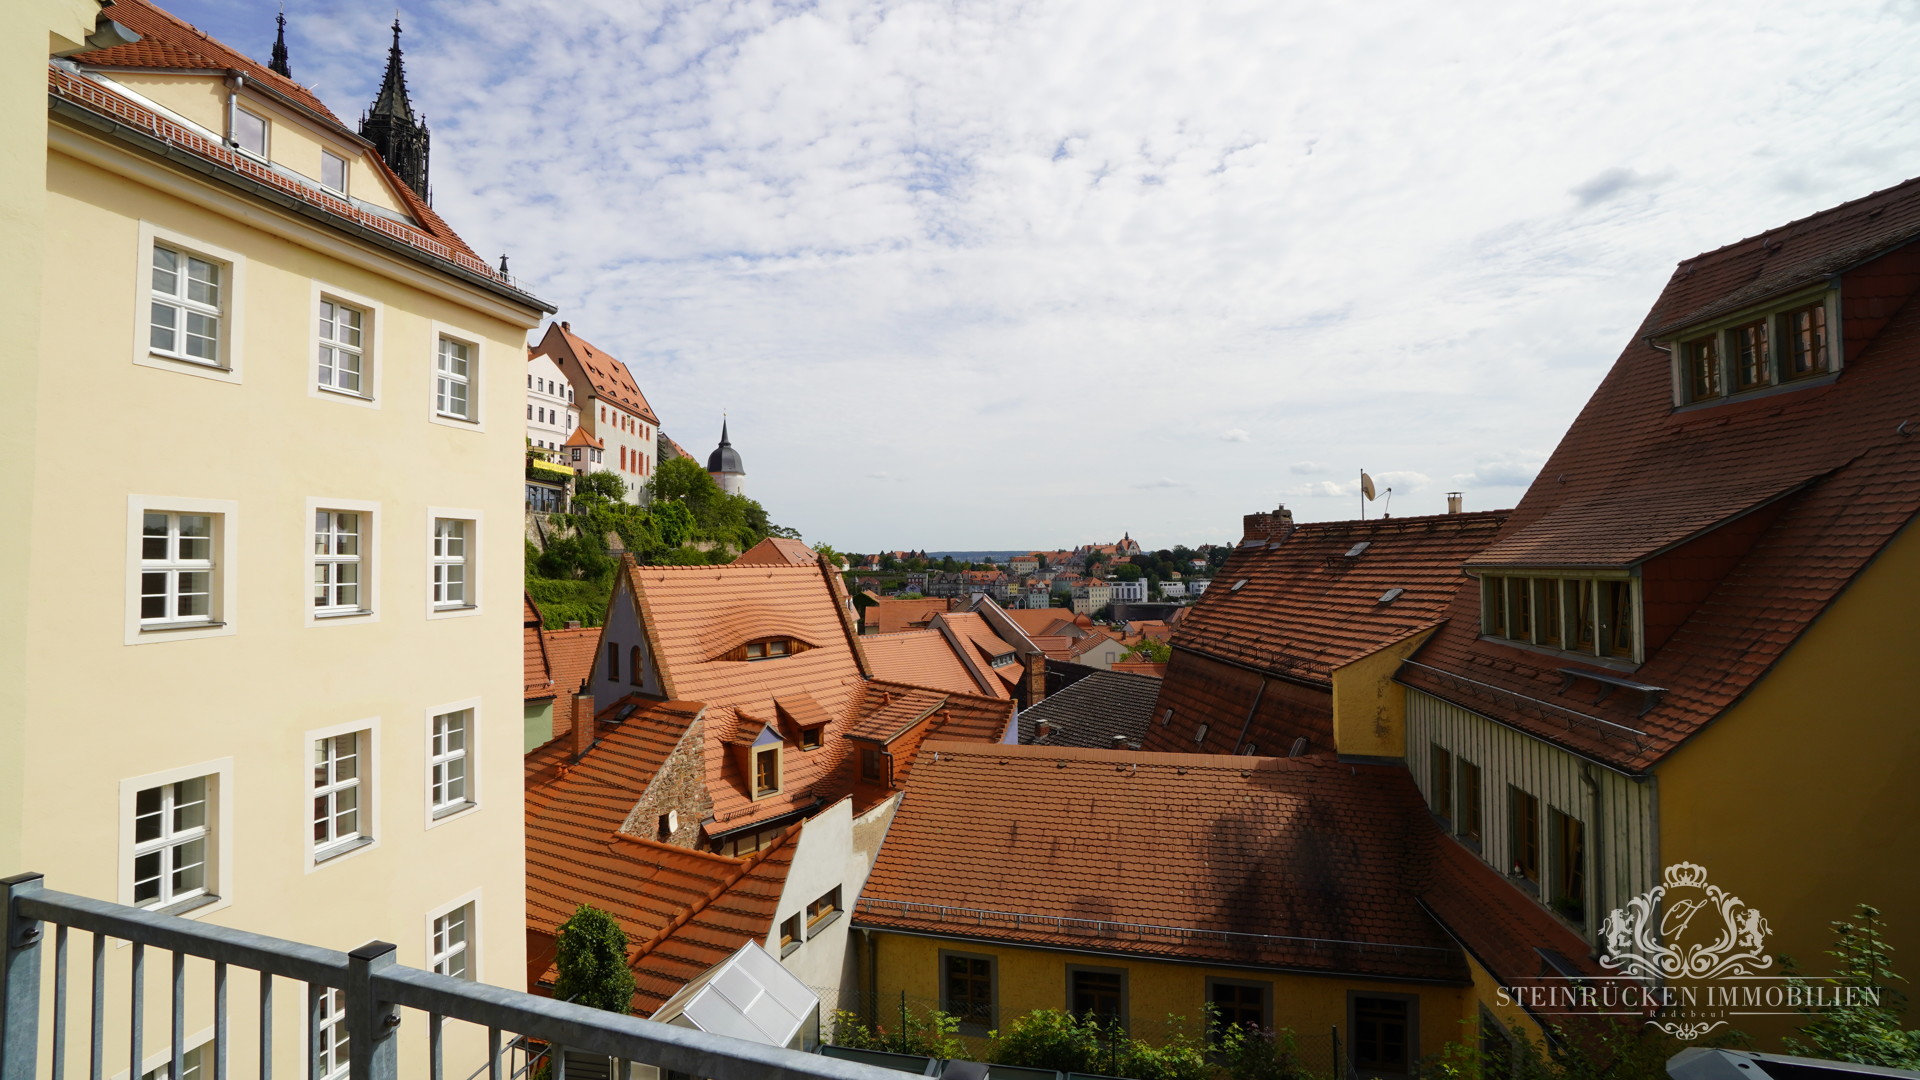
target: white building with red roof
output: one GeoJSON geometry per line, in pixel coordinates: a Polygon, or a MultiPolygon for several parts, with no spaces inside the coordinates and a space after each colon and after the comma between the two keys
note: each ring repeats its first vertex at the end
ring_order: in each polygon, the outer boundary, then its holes
{"type": "MultiPolygon", "coordinates": [[[[570,461],[581,474],[612,470],[627,483],[627,501],[640,505],[646,498],[646,487],[657,462],[658,419],[625,364],[572,332],[569,321],[551,322],[540,342],[529,350],[529,378],[545,378],[539,372],[550,366],[566,382],[565,400],[574,406],[578,427],[599,442],[599,461],[583,451],[570,461]]],[[[575,447],[571,429],[558,440],[561,446],[575,447]]],[[[540,407],[531,396],[533,387],[529,387],[529,407],[540,407]]],[[[547,401],[544,407],[557,408],[557,399],[547,401]]]]}

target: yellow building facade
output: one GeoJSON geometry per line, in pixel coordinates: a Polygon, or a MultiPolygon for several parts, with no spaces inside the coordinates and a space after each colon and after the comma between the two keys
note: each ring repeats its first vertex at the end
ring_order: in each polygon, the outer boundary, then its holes
{"type": "MultiPolygon", "coordinates": [[[[543,305],[483,265],[404,191],[370,146],[248,61],[212,56],[225,70],[146,70],[112,50],[8,64],[8,147],[36,148],[27,197],[35,258],[9,268],[40,291],[19,324],[38,328],[36,350],[8,358],[13,522],[6,691],[13,699],[0,730],[0,873],[42,872],[47,887],[343,950],[376,938],[397,944],[399,962],[517,987],[525,976],[520,754],[521,365],[543,305]],[[257,133],[234,124],[262,123],[262,155],[235,152],[257,133]]],[[[190,31],[136,0],[107,11],[150,43],[190,31]]],[[[212,1034],[206,972],[189,965],[188,1051],[212,1034]]],[[[280,1007],[275,1045],[290,1076],[302,1067],[303,1008],[280,1007]]],[[[145,1069],[165,1059],[165,1021],[149,1020],[145,1069]]],[[[90,22],[98,5],[39,5],[66,23],[90,22]]],[[[149,964],[148,1005],[165,1010],[164,965],[149,964]]],[[[231,1060],[251,1060],[253,1031],[237,1024],[231,1060]]],[[[107,1034],[110,1060],[127,1045],[119,1029],[107,1034]]],[[[125,974],[129,950],[115,949],[108,966],[125,974]]]]}

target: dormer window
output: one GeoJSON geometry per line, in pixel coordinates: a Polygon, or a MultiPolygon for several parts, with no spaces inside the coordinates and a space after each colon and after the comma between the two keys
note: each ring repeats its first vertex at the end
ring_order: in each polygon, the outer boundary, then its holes
{"type": "Polygon", "coordinates": [[[1634,663],[1640,662],[1641,617],[1637,580],[1627,576],[1525,576],[1488,573],[1482,579],[1483,635],[1547,650],[1634,663]]]}
{"type": "Polygon", "coordinates": [[[1838,369],[1830,335],[1832,294],[1812,297],[1803,295],[1773,311],[1751,312],[1693,334],[1680,336],[1674,349],[1680,405],[1697,404],[1736,397],[1828,374],[1838,369]]]}
{"type": "Polygon", "coordinates": [[[321,150],[321,185],[334,193],[345,196],[347,192],[348,163],[345,158],[325,150],[321,150]]]}
{"type": "Polygon", "coordinates": [[[756,799],[779,792],[781,783],[781,745],[775,744],[755,748],[753,755],[753,797],[756,799]]]}
{"type": "Polygon", "coordinates": [[[772,659],[786,656],[789,652],[789,643],[783,638],[746,644],[746,660],[753,661],[772,659]]]}
{"type": "Polygon", "coordinates": [[[238,149],[263,160],[268,157],[268,120],[239,106],[234,108],[233,131],[233,142],[238,149]]]}
{"type": "Polygon", "coordinates": [[[801,750],[812,750],[820,748],[823,742],[823,726],[815,725],[801,729],[799,743],[801,750]]]}

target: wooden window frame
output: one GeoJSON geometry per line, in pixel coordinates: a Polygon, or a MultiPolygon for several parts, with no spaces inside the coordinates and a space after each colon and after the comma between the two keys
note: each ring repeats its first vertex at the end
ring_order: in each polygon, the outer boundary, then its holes
{"type": "Polygon", "coordinates": [[[752,774],[749,779],[753,794],[752,798],[756,800],[778,794],[782,790],[784,779],[784,763],[782,759],[783,747],[780,743],[771,745],[754,747],[750,756],[752,774]],[[773,782],[771,786],[762,786],[762,760],[768,757],[772,758],[773,782]]]}
{"type": "Polygon", "coordinates": [[[1690,328],[1684,336],[1667,339],[1673,355],[1673,401],[1676,408],[1702,407],[1799,387],[1837,375],[1842,370],[1841,298],[1836,287],[1826,285],[1731,314],[1715,321],[1690,328]],[[1813,336],[1820,345],[1802,354],[1797,345],[1813,336]],[[1809,353],[1816,359],[1803,365],[1795,361],[1809,353]]]}
{"type": "Polygon", "coordinates": [[[1509,817],[1508,877],[1537,891],[1542,883],[1541,837],[1542,821],[1540,798],[1514,785],[1509,785],[1508,813],[1509,817]]]}
{"type": "Polygon", "coordinates": [[[1089,975],[1105,977],[1117,976],[1119,981],[1117,1011],[1110,1015],[1095,1013],[1103,1020],[1114,1020],[1124,1029],[1130,1027],[1130,985],[1129,970],[1124,967],[1078,964],[1069,963],[1065,967],[1064,1008],[1069,1013],[1077,1016],[1082,1014],[1076,1006],[1076,981],[1080,976],[1089,975]]]}
{"type": "MultiPolygon", "coordinates": [[[[937,953],[938,971],[938,995],[941,1010],[961,1020],[958,1031],[962,1035],[980,1036],[998,1027],[997,1014],[1000,997],[998,990],[998,957],[992,954],[943,949],[937,953]],[[986,1000],[982,1018],[970,1007],[957,1007],[950,991],[949,963],[954,960],[986,963],[986,1000]]],[[[970,982],[974,977],[970,971],[966,977],[970,982]]]]}
{"type": "Polygon", "coordinates": [[[1409,1077],[1415,1074],[1420,1060],[1420,1000],[1419,995],[1350,990],[1347,994],[1347,1017],[1349,1034],[1347,1055],[1350,1066],[1361,1076],[1386,1078],[1409,1077]],[[1360,1057],[1361,1037],[1361,1005],[1362,1001],[1379,1001],[1399,1004],[1405,1008],[1404,1067],[1397,1070],[1389,1070],[1373,1064],[1363,1064],[1360,1057]]]}
{"type": "Polygon", "coordinates": [[[1484,772],[1481,766],[1462,757],[1455,756],[1457,779],[1455,786],[1457,808],[1453,824],[1456,835],[1475,850],[1480,850],[1484,836],[1484,772]],[[1466,782],[1471,776],[1471,783],[1466,782]]]}
{"type": "Polygon", "coordinates": [[[1428,793],[1429,810],[1444,821],[1451,823],[1454,817],[1454,787],[1453,782],[1454,756],[1449,750],[1436,744],[1429,744],[1428,793]]]}
{"type": "MultiPolygon", "coordinates": [[[[1267,981],[1208,976],[1204,984],[1205,1001],[1210,1004],[1215,1002],[1217,988],[1224,987],[1256,990],[1260,995],[1259,1018],[1256,1023],[1258,1027],[1268,1030],[1273,1028],[1273,1015],[1274,995],[1272,983],[1267,981]]],[[[1216,1020],[1222,1028],[1239,1021],[1216,1020]]]]}
{"type": "Polygon", "coordinates": [[[1585,927],[1591,907],[1589,902],[1591,843],[1584,820],[1557,808],[1549,808],[1547,822],[1550,888],[1547,889],[1547,902],[1557,915],[1576,926],[1585,927]],[[1569,859],[1570,839],[1577,840],[1577,857],[1569,859]]]}

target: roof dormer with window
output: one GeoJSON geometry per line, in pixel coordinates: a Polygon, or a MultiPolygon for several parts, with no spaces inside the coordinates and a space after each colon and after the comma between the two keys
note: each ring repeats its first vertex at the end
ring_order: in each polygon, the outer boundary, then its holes
{"type": "Polygon", "coordinates": [[[1818,286],[1705,323],[1654,336],[1663,347],[1670,349],[1674,405],[1678,408],[1703,407],[1765,394],[1826,384],[1838,376],[1842,362],[1838,289],[1824,282],[1818,286]]]}

